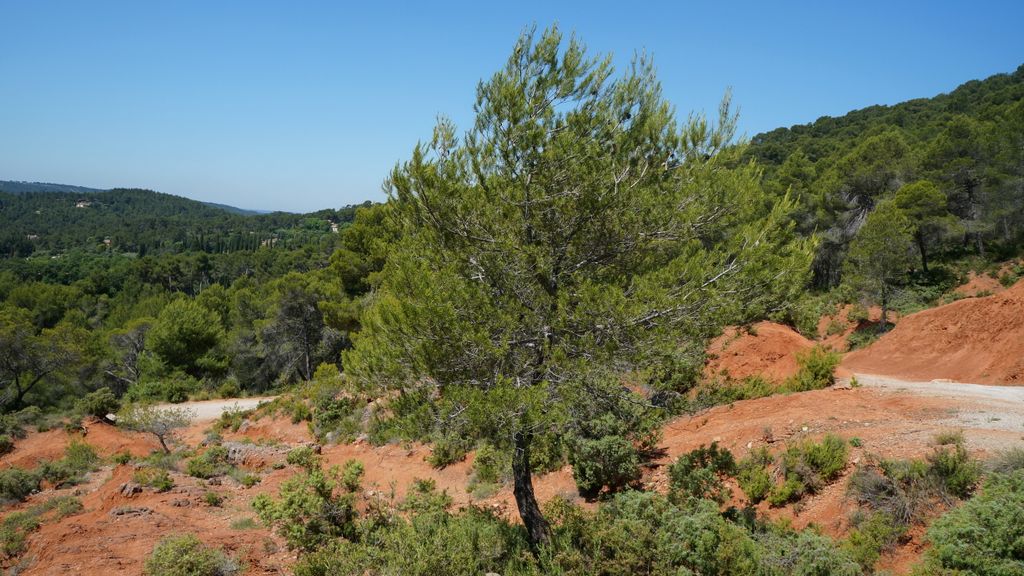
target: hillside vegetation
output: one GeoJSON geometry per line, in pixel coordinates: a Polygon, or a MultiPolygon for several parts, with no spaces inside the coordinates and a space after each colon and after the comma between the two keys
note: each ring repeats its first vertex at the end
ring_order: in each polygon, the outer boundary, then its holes
{"type": "MultiPolygon", "coordinates": [[[[1012,286],[1024,270],[1001,262],[1019,255],[1024,227],[1024,70],[964,85],[949,95],[860,111],[738,141],[728,98],[715,118],[676,116],[646,55],[621,72],[554,28],[523,33],[505,64],[477,87],[473,123],[460,128],[445,118],[384,181],[389,201],[308,214],[245,215],[147,190],[0,193],[0,452],[15,452],[19,466],[0,469],[0,496],[11,510],[0,532],[4,569],[21,565],[30,534],[83,509],[81,503],[38,507],[36,493],[85,482],[101,465],[112,464],[117,484],[94,488],[85,513],[108,531],[111,515],[136,523],[154,511],[137,505],[106,509],[118,498],[156,502],[177,528],[224,504],[224,481],[252,515],[245,542],[287,546],[297,574],[871,574],[884,554],[921,536],[938,514],[953,509],[928,535],[935,547],[919,568],[921,574],[1009,574],[1021,566],[1013,517],[1021,497],[1021,459],[1010,452],[996,468],[984,469],[960,432],[942,431],[929,452],[880,457],[844,431],[858,429],[892,453],[891,438],[861,419],[923,414],[901,405],[879,409],[873,393],[833,394],[839,356],[818,328],[823,315],[846,318],[833,330],[856,345],[890,327],[895,314],[940,304],[972,269],[1012,286]],[[32,469],[17,451],[42,430],[94,438],[113,430],[111,423],[146,436],[154,453],[97,451],[77,441],[32,469]],[[188,413],[154,404],[267,393],[280,397],[256,411],[229,411],[208,431],[189,429],[188,413]],[[834,502],[842,484],[855,508],[843,530],[827,535],[778,521],[780,509],[796,514],[813,499],[834,502]],[[382,478],[367,455],[390,454],[430,478],[406,478],[388,492],[362,489],[365,477],[382,478]],[[958,563],[951,547],[988,521],[994,541],[971,541],[969,560],[958,563]],[[757,400],[793,414],[776,436],[757,400]],[[679,437],[709,424],[720,434],[683,451],[679,437]],[[499,492],[508,497],[501,510],[472,505],[499,492]],[[549,474],[564,480],[557,495],[537,488],[549,474]],[[768,362],[742,362],[731,349],[769,356],[768,362]],[[178,481],[187,497],[180,507],[168,494],[178,481]],[[439,476],[473,497],[437,489],[439,476]],[[735,435],[737,413],[758,422],[735,435]],[[786,337],[777,351],[770,335],[786,337]],[[828,406],[827,417],[806,406],[828,406]]],[[[148,573],[233,574],[245,566],[194,537],[175,535],[152,547],[148,573]]],[[[934,403],[928,434],[951,405],[934,403]]]]}

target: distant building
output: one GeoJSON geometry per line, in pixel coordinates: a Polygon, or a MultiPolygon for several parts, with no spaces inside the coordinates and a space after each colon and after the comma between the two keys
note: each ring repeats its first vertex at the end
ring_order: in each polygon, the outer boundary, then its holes
{"type": "Polygon", "coordinates": [[[339,224],[335,222],[330,222],[330,226],[332,234],[333,233],[339,233],[339,224]]]}
{"type": "Polygon", "coordinates": [[[80,200],[76,202],[76,208],[87,208],[91,206],[91,202],[86,200],[80,200]]]}
{"type": "Polygon", "coordinates": [[[39,235],[37,234],[30,234],[26,235],[26,238],[31,241],[34,241],[39,239],[39,235]]]}

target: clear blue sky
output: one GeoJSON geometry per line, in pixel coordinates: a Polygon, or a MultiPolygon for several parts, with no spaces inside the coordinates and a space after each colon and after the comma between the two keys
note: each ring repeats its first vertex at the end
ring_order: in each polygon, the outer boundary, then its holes
{"type": "Polygon", "coordinates": [[[406,4],[276,1],[197,2],[0,0],[0,179],[56,182],[96,187],[136,186],[249,208],[305,211],[382,198],[380,183],[394,163],[407,157],[416,141],[428,138],[438,113],[468,126],[476,82],[499,68],[524,25],[558,23],[564,31],[575,31],[594,52],[612,52],[621,65],[639,48],[654,54],[666,95],[683,115],[691,110],[712,110],[730,85],[741,112],[741,129],[748,135],[878,103],[889,104],[948,91],[965,81],[1013,70],[1024,62],[1024,1],[995,2],[599,2],[410,2],[406,4]]]}

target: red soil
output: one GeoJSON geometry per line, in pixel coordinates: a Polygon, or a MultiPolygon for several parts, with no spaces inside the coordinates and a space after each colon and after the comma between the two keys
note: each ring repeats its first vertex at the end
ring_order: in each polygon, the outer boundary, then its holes
{"type": "Polygon", "coordinates": [[[713,341],[708,349],[709,359],[705,369],[707,375],[726,375],[731,378],[742,379],[750,376],[759,375],[777,382],[781,381],[797,372],[796,353],[810,348],[815,344],[788,326],[771,322],[759,322],[746,331],[736,328],[727,328],[724,333],[713,341]]]}
{"type": "Polygon", "coordinates": [[[1024,385],[1024,282],[1020,282],[1011,288],[999,294],[982,298],[965,299],[905,317],[890,331],[869,347],[846,354],[842,365],[852,371],[885,375],[910,380],[926,380],[946,378],[965,382],[1024,385]]]}

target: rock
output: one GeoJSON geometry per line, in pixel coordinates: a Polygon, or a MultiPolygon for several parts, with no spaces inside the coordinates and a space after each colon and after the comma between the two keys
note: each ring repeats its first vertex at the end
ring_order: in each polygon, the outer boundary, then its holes
{"type": "Polygon", "coordinates": [[[132,482],[122,483],[119,489],[120,494],[126,498],[130,498],[134,496],[134,494],[140,493],[144,490],[142,488],[139,484],[132,482]]]}
{"type": "Polygon", "coordinates": [[[110,515],[116,517],[125,516],[132,517],[152,514],[152,509],[145,507],[136,507],[124,506],[115,508],[110,511],[110,515]]]}
{"type": "Polygon", "coordinates": [[[192,502],[188,499],[176,499],[171,502],[171,506],[178,507],[190,507],[192,502]]]}

